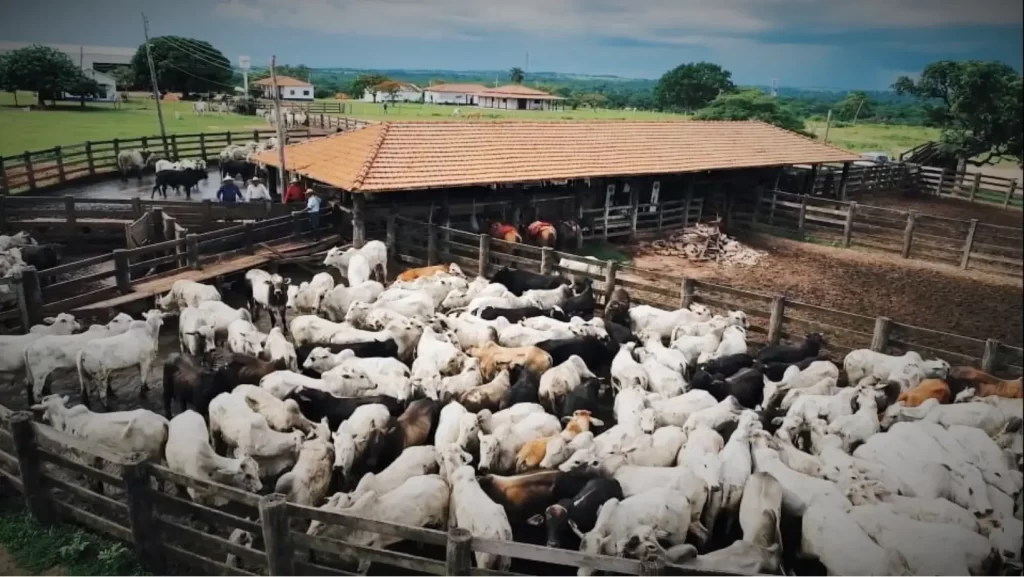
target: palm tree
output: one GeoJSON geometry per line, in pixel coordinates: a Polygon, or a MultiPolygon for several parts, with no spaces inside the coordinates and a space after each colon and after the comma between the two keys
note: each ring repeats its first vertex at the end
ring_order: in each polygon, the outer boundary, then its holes
{"type": "Polygon", "coordinates": [[[525,78],[525,74],[522,68],[516,67],[510,68],[510,79],[512,83],[517,84],[522,84],[525,78]]]}

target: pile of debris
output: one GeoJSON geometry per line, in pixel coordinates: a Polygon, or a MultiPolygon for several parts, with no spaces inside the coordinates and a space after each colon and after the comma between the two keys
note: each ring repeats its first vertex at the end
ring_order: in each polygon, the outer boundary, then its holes
{"type": "Polygon", "coordinates": [[[665,256],[682,256],[693,262],[713,262],[729,266],[738,264],[750,266],[758,264],[768,253],[750,248],[722,233],[718,222],[700,223],[671,234],[668,238],[641,242],[639,248],[640,252],[665,256]]]}

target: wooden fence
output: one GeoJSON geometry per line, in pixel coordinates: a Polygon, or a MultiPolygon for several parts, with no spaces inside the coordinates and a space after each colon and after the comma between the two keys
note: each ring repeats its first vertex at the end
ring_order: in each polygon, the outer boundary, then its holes
{"type": "Polygon", "coordinates": [[[998,205],[1007,208],[1021,209],[1024,205],[1024,198],[1017,179],[1001,177],[970,170],[960,173],[939,168],[919,166],[916,181],[918,191],[934,194],[941,197],[955,198],[975,202],[998,205]]]}
{"type": "Polygon", "coordinates": [[[901,257],[954,266],[964,270],[976,270],[1018,277],[1024,272],[1024,229],[986,224],[975,219],[968,221],[951,219],[909,211],[818,198],[775,191],[759,191],[755,196],[735,199],[728,221],[730,227],[751,229],[800,238],[829,242],[844,248],[861,247],[897,254],[901,257]]]}
{"type": "Polygon", "coordinates": [[[691,226],[701,219],[704,197],[694,197],[688,192],[685,199],[654,204],[641,204],[636,206],[608,207],[583,210],[583,222],[589,225],[589,229],[580,238],[587,239],[608,239],[626,237],[630,239],[658,234],[691,226]]]}
{"type": "MultiPolygon", "coordinates": [[[[0,194],[40,190],[117,171],[116,159],[119,151],[146,148],[158,155],[168,158],[199,158],[211,161],[217,160],[220,151],[229,144],[265,139],[276,136],[276,131],[271,129],[257,129],[249,131],[231,131],[208,133],[168,135],[166,148],[160,135],[145,137],[94,141],[38,151],[28,151],[19,155],[0,157],[0,194]]],[[[288,138],[310,138],[309,128],[288,129],[288,138]]]]}
{"type": "Polygon", "coordinates": [[[629,289],[632,302],[670,308],[697,302],[706,304],[716,311],[743,310],[749,315],[753,340],[771,343],[816,331],[826,336],[828,349],[837,360],[851,350],[862,348],[897,354],[910,349],[942,357],[954,364],[969,364],[1000,375],[1019,376],[1024,365],[1022,349],[992,340],[982,340],[896,322],[887,317],[872,317],[827,308],[788,299],[780,295],[769,295],[623,265],[615,261],[601,261],[551,249],[503,242],[484,234],[476,234],[393,216],[388,222],[385,241],[393,258],[414,266],[455,262],[468,274],[488,275],[498,267],[509,266],[538,273],[572,275],[591,279],[599,304],[616,285],[629,289]]]}
{"type": "Polygon", "coordinates": [[[544,565],[529,565],[530,573],[570,574],[580,567],[617,574],[658,575],[671,568],[673,574],[716,575],[666,563],[663,557],[650,557],[640,561],[520,543],[473,537],[466,529],[455,528],[443,531],[379,521],[342,512],[287,503],[283,494],[258,495],[210,481],[189,477],[136,456],[120,455],[33,421],[31,412],[12,413],[0,406],[0,480],[21,494],[32,517],[46,526],[68,521],[132,545],[139,562],[153,574],[180,574],[183,567],[205,574],[236,575],[357,575],[349,558],[383,564],[395,570],[436,575],[520,575],[472,567],[473,552],[490,553],[544,565]],[[417,555],[348,543],[330,536],[338,529],[368,531],[417,543],[417,555]],[[180,491],[186,487],[226,501],[227,505],[217,508],[195,503],[180,491]],[[249,532],[255,539],[250,548],[229,539],[234,530],[249,532]],[[327,525],[322,536],[309,536],[304,529],[311,520],[327,525]],[[202,531],[195,522],[208,526],[202,531]],[[172,495],[171,485],[179,487],[172,495]]]}

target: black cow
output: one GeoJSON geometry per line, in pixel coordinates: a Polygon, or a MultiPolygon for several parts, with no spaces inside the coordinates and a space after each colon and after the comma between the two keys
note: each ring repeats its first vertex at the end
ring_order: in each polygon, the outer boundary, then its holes
{"type": "Polygon", "coordinates": [[[230,390],[236,386],[242,384],[258,385],[263,377],[277,370],[287,370],[287,364],[282,358],[275,361],[265,361],[249,355],[238,353],[232,353],[226,360],[220,359],[216,362],[217,371],[226,379],[230,390]]]}
{"type": "Polygon", "coordinates": [[[34,267],[38,270],[43,270],[57,266],[61,259],[59,250],[61,247],[55,244],[42,244],[40,245],[28,245],[20,247],[21,257],[26,264],[34,267]]]}
{"type": "Polygon", "coordinates": [[[317,343],[301,345],[296,348],[297,362],[299,367],[303,366],[310,353],[316,348],[327,348],[333,355],[345,350],[352,350],[355,356],[362,358],[381,357],[398,358],[398,344],[393,338],[381,341],[371,341],[342,344],[326,343],[317,343]]]}
{"type": "Polygon", "coordinates": [[[592,284],[588,278],[587,280],[581,283],[583,287],[581,292],[573,296],[566,300],[562,307],[564,314],[569,317],[578,316],[586,320],[592,320],[596,304],[593,292],[592,284]]]}
{"type": "Polygon", "coordinates": [[[609,365],[619,349],[619,343],[608,337],[585,336],[560,339],[552,339],[540,342],[535,345],[552,356],[552,366],[558,365],[566,361],[570,356],[575,355],[580,357],[592,371],[597,371],[602,367],[609,365]]]}
{"type": "Polygon", "coordinates": [[[539,289],[550,290],[569,283],[563,277],[552,275],[545,275],[503,267],[493,275],[491,282],[503,284],[511,292],[517,296],[521,296],[525,291],[539,289]]]}
{"type": "Polygon", "coordinates": [[[172,409],[172,401],[177,400],[182,412],[190,407],[208,419],[208,407],[213,398],[222,393],[231,391],[233,387],[228,374],[223,371],[208,370],[196,365],[185,355],[173,354],[165,362],[163,368],[163,399],[165,416],[170,420],[172,409]]]}
{"type": "Polygon", "coordinates": [[[741,369],[753,366],[755,362],[753,357],[746,353],[738,353],[736,354],[728,355],[711,360],[698,366],[698,370],[703,370],[711,374],[721,374],[723,378],[731,376],[741,369]]]}
{"type": "Polygon", "coordinates": [[[480,488],[496,503],[500,504],[505,510],[511,524],[524,522],[543,511],[550,502],[574,496],[589,480],[586,473],[567,473],[557,470],[542,471],[510,476],[488,475],[479,478],[480,488]]]}
{"type": "Polygon", "coordinates": [[[529,307],[507,308],[485,307],[480,311],[478,316],[485,320],[494,320],[500,317],[504,317],[511,323],[515,324],[526,318],[539,317],[545,316],[565,322],[569,321],[569,317],[560,309],[545,310],[538,307],[528,306],[529,307]]]}
{"type": "Polygon", "coordinates": [[[289,393],[284,399],[294,399],[297,403],[302,414],[311,421],[320,422],[323,418],[327,418],[329,426],[333,431],[360,406],[377,403],[385,405],[393,416],[401,414],[403,403],[393,397],[381,395],[361,397],[337,397],[328,392],[310,388],[300,388],[289,393]]]}
{"type": "Polygon", "coordinates": [[[180,170],[165,170],[161,171],[156,174],[155,183],[151,192],[151,200],[155,195],[159,188],[163,198],[167,199],[167,187],[175,188],[176,194],[180,194],[182,188],[186,194],[186,198],[190,200],[192,189],[197,187],[198,183],[207,178],[207,172],[203,170],[189,168],[180,170]]]}
{"type": "Polygon", "coordinates": [[[690,380],[690,389],[698,389],[707,390],[716,400],[721,401],[730,396],[735,397],[738,403],[747,409],[753,409],[763,401],[764,389],[763,374],[756,368],[749,367],[741,369],[733,375],[723,379],[721,374],[717,374],[709,386],[704,378],[690,380]]]}
{"type": "Polygon", "coordinates": [[[756,359],[762,363],[784,362],[791,363],[795,363],[813,357],[817,357],[824,342],[823,336],[815,332],[807,335],[802,343],[795,345],[787,345],[783,344],[769,345],[760,350],[757,355],[756,359]]]}
{"type": "Polygon", "coordinates": [[[220,163],[220,175],[222,179],[226,176],[235,176],[240,175],[243,181],[247,181],[253,178],[256,172],[257,166],[244,160],[231,160],[220,163]]]}
{"type": "Polygon", "coordinates": [[[611,320],[605,319],[605,328],[612,340],[620,346],[628,342],[632,342],[641,345],[640,341],[627,325],[620,324],[611,320]]]}
{"type": "Polygon", "coordinates": [[[561,251],[575,251],[578,247],[578,242],[581,232],[581,226],[574,220],[564,220],[556,222],[555,225],[557,234],[555,248],[561,251]]]}
{"type": "Polygon", "coordinates": [[[604,420],[604,416],[601,412],[602,408],[600,401],[602,385],[600,379],[585,378],[579,387],[567,393],[562,399],[561,407],[553,407],[555,413],[560,417],[571,417],[577,410],[587,410],[593,415],[604,420]]]}
{"type": "Polygon", "coordinates": [[[627,327],[630,323],[628,312],[631,300],[628,292],[622,287],[616,287],[612,292],[605,307],[604,316],[605,322],[611,321],[627,327]]]}
{"type": "Polygon", "coordinates": [[[786,370],[791,366],[797,366],[801,371],[806,369],[811,364],[816,361],[825,359],[819,355],[819,356],[807,358],[795,363],[783,362],[772,362],[765,364],[759,362],[754,365],[760,369],[767,378],[773,381],[778,381],[782,379],[786,370]]]}
{"type": "Polygon", "coordinates": [[[519,403],[539,403],[539,381],[530,371],[520,366],[512,366],[510,369],[510,377],[512,381],[512,385],[506,393],[500,405],[500,409],[504,409],[519,403]]]}
{"type": "Polygon", "coordinates": [[[378,473],[394,462],[406,448],[430,443],[437,425],[441,406],[440,402],[427,399],[419,399],[411,402],[400,416],[391,418],[385,430],[373,430],[370,434],[364,458],[365,466],[369,472],[378,473]]]}
{"type": "Polygon", "coordinates": [[[547,507],[543,515],[537,514],[526,521],[533,526],[546,525],[547,533],[546,546],[556,548],[564,547],[564,538],[572,536],[576,532],[585,533],[591,531],[596,523],[598,512],[605,502],[613,498],[621,500],[624,498],[620,483],[613,479],[599,477],[590,479],[581,490],[571,497],[562,498],[556,503],[547,507]]]}

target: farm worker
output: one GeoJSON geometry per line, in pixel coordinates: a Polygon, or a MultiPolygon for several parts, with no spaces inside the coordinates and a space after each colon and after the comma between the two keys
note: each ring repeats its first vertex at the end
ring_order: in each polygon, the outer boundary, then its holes
{"type": "Polygon", "coordinates": [[[307,202],[306,206],[309,217],[311,227],[314,232],[315,233],[319,227],[319,223],[321,204],[321,200],[314,189],[307,189],[305,193],[307,197],[307,202]]]}
{"type": "Polygon", "coordinates": [[[253,177],[248,184],[246,191],[246,200],[250,202],[270,201],[270,196],[266,186],[261,181],[260,177],[253,177]]]}
{"type": "Polygon", "coordinates": [[[304,192],[299,183],[299,179],[293,176],[282,200],[283,203],[290,203],[295,202],[300,203],[305,201],[305,197],[304,192]]]}
{"type": "Polygon", "coordinates": [[[234,180],[231,176],[225,176],[219,189],[216,194],[217,199],[227,204],[232,204],[236,202],[241,193],[234,180]]]}

